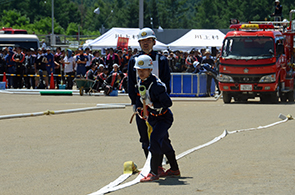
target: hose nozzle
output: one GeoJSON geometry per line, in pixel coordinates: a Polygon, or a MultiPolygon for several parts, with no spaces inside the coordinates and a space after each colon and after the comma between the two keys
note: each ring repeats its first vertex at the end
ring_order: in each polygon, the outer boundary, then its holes
{"type": "Polygon", "coordinates": [[[144,85],[140,85],[138,88],[140,95],[143,99],[146,99],[146,87],[144,85]]]}

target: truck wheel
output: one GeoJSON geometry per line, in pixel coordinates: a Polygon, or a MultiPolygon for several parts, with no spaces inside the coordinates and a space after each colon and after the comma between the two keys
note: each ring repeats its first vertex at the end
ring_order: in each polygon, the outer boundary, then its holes
{"type": "Polygon", "coordinates": [[[288,92],[287,97],[288,95],[288,102],[294,102],[294,91],[289,91],[291,92],[288,92]]]}
{"type": "Polygon", "coordinates": [[[230,96],[228,92],[223,92],[223,102],[226,103],[226,104],[231,102],[232,97],[230,96]]]}

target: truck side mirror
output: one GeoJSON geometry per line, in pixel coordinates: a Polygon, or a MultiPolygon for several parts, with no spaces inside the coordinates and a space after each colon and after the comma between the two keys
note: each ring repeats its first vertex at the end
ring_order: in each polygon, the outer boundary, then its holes
{"type": "Polygon", "coordinates": [[[276,50],[277,56],[279,56],[284,53],[284,48],[283,44],[279,43],[281,44],[278,44],[276,50]]]}

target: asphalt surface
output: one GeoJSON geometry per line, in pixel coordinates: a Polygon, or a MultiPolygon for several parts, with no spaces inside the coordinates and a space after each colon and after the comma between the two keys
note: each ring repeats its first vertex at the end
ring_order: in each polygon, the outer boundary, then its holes
{"type": "MultiPolygon", "coordinates": [[[[126,108],[88,111],[84,112],[6,119],[0,120],[0,194],[7,195],[23,194],[62,195],[68,194],[75,195],[85,195],[96,191],[113,181],[123,173],[123,162],[128,161],[134,161],[140,169],[145,161],[135,123],[130,125],[129,121],[132,114],[131,105],[126,108]]],[[[294,194],[295,172],[295,136],[294,119],[290,121],[265,129],[243,132],[229,135],[218,142],[189,154],[178,161],[181,173],[181,178],[168,178],[149,183],[142,183],[111,193],[127,195],[143,194],[199,194],[203,195],[220,194],[294,194]]],[[[173,101],[172,110],[175,120],[169,132],[172,144],[177,154],[205,143],[220,135],[225,129],[231,131],[267,125],[282,120],[278,118],[279,113],[295,115],[295,104],[260,104],[256,99],[245,103],[239,103],[223,104],[223,100],[213,101],[209,97],[207,101],[173,101]]],[[[61,110],[78,108],[93,107],[102,103],[130,103],[127,96],[112,97],[94,96],[50,96],[6,94],[0,93],[0,115],[41,112],[48,110],[61,110]]],[[[137,175],[133,175],[127,181],[134,179],[137,175]]]]}

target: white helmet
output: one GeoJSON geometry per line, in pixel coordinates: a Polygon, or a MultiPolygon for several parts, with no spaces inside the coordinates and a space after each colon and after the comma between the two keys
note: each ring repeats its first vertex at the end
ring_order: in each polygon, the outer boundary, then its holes
{"type": "Polygon", "coordinates": [[[151,57],[147,55],[140,55],[139,57],[135,58],[135,62],[136,60],[134,68],[139,69],[153,69],[153,62],[151,57]]]}
{"type": "Polygon", "coordinates": [[[156,38],[155,34],[153,30],[149,28],[144,28],[139,31],[138,40],[139,41],[143,39],[151,38],[156,39],[156,38]]]}
{"type": "Polygon", "coordinates": [[[199,62],[198,61],[194,61],[193,63],[193,67],[196,68],[199,64],[199,62]]]}

